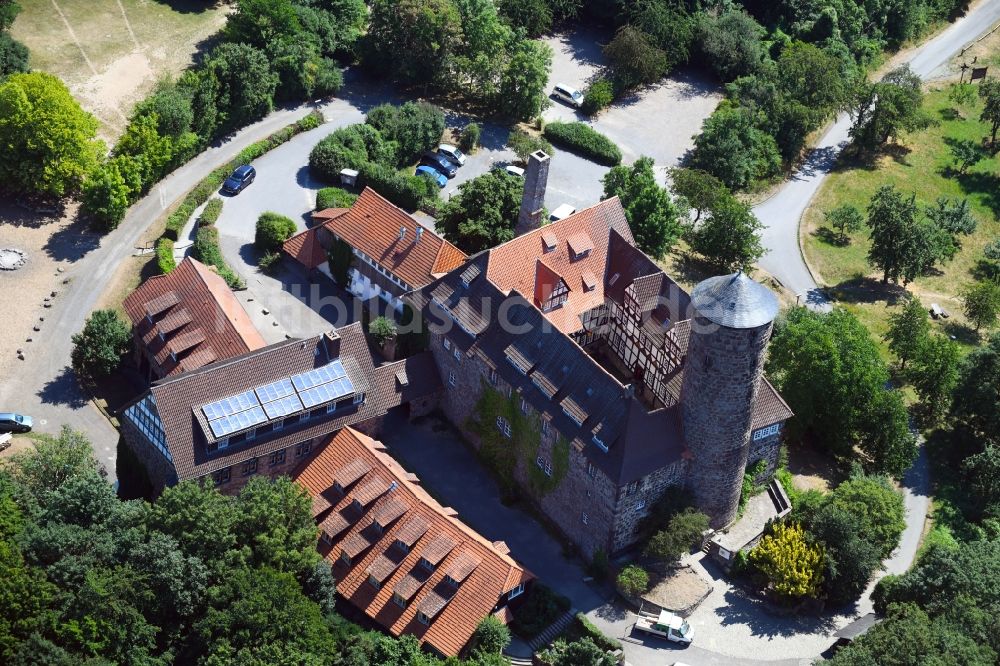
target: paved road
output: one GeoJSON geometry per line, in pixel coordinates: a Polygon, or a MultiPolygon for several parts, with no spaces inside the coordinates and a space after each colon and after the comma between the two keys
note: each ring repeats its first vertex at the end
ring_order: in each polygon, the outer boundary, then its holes
{"type": "Polygon", "coordinates": [[[150,223],[208,173],[234,157],[240,150],[308,113],[307,107],[277,111],[263,120],[237,133],[223,144],[210,148],[163,180],[150,194],[131,208],[120,226],[100,239],[99,245],[87,251],[68,268],[64,275],[71,281],[62,287],[53,307],[47,311],[42,330],[33,336],[32,350],[45,349],[45,354],[30,353],[13,374],[0,382],[0,404],[12,404],[14,395],[23,410],[35,418],[36,431],[56,433],[64,423],[86,433],[93,443],[95,453],[114,481],[118,433],[81,391],[69,366],[72,335],[79,331],[123,259],[133,253],[138,240],[150,223]]]}
{"type": "MultiPolygon", "coordinates": [[[[792,292],[802,297],[804,303],[823,308],[828,307],[827,299],[820,292],[802,257],[799,244],[799,226],[802,217],[823,181],[833,168],[837,155],[847,142],[851,120],[848,114],[841,114],[822,137],[803,165],[775,195],[755,208],[754,212],[765,226],[762,239],[767,252],[760,262],[760,266],[776,277],[792,292]]],[[[988,0],[978,4],[964,17],[911,53],[908,62],[915,73],[925,79],[938,75],[951,58],[965,46],[1000,20],[1000,0],[988,0]]]]}

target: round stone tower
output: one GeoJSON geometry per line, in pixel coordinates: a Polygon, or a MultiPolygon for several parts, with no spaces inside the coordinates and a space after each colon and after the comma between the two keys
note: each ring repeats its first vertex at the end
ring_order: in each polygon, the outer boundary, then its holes
{"type": "Polygon", "coordinates": [[[736,516],[748,454],[753,411],[773,322],[779,307],[777,298],[770,290],[740,272],[732,275],[712,277],[698,284],[691,293],[693,314],[681,393],[682,421],[686,443],[691,455],[687,484],[699,508],[709,516],[712,528],[721,528],[732,522],[736,516]]]}

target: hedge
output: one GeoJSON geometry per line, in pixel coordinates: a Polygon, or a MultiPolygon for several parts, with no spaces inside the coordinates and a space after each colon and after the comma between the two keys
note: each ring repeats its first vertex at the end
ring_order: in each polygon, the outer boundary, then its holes
{"type": "Polygon", "coordinates": [[[358,197],[356,195],[340,188],[334,187],[327,187],[318,190],[316,201],[316,210],[323,210],[329,208],[347,208],[351,207],[358,197]]]}
{"type": "Polygon", "coordinates": [[[437,198],[438,186],[428,178],[400,173],[396,169],[379,164],[368,162],[361,169],[361,184],[370,187],[395,205],[410,211],[417,210],[427,200],[432,201],[437,198]]]}
{"type": "Polygon", "coordinates": [[[580,633],[590,638],[597,646],[606,651],[614,651],[622,649],[621,642],[606,635],[602,632],[594,625],[590,621],[583,613],[577,613],[575,617],[580,633]]]}
{"type": "Polygon", "coordinates": [[[174,257],[174,241],[164,236],[157,240],[156,247],[156,255],[158,268],[162,274],[168,274],[177,266],[174,257]]]}
{"type": "Polygon", "coordinates": [[[607,137],[582,122],[571,122],[567,123],[554,121],[546,125],[542,135],[552,143],[577,153],[605,166],[614,166],[620,164],[622,157],[620,149],[607,137]]]}
{"type": "Polygon", "coordinates": [[[221,214],[224,201],[220,198],[211,198],[205,206],[198,220],[199,224],[203,226],[208,225],[214,225],[221,214]]]}
{"type": "Polygon", "coordinates": [[[216,267],[218,273],[232,289],[241,289],[245,287],[243,280],[228,267],[223,259],[219,243],[219,233],[217,228],[213,226],[206,226],[199,229],[192,247],[192,255],[201,262],[216,267]]]}
{"type": "Polygon", "coordinates": [[[261,214],[256,223],[254,244],[257,249],[266,254],[278,252],[285,241],[295,233],[297,229],[295,222],[291,219],[283,215],[270,211],[261,214]]]}
{"type": "Polygon", "coordinates": [[[584,95],[584,99],[582,105],[582,111],[588,115],[593,115],[606,108],[612,104],[615,98],[615,90],[613,84],[609,79],[601,78],[592,83],[587,89],[584,95]]]}

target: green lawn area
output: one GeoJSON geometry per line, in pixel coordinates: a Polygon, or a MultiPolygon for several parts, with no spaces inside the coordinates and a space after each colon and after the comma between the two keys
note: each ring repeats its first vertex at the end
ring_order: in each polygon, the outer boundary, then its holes
{"type": "Polygon", "coordinates": [[[935,301],[951,314],[950,320],[935,323],[935,327],[968,346],[977,343],[976,335],[964,325],[958,294],[963,286],[972,282],[985,245],[1000,236],[1000,181],[998,156],[983,160],[962,175],[950,171],[954,163],[949,146],[955,140],[981,140],[988,135],[988,127],[979,121],[980,106],[978,100],[970,105],[959,106],[948,100],[947,87],[941,86],[928,91],[924,106],[938,123],[931,128],[905,137],[873,166],[844,164],[827,178],[803,219],[803,245],[807,259],[820,283],[829,287],[833,296],[851,310],[878,336],[886,331],[888,315],[903,294],[902,288],[881,284],[879,275],[868,266],[866,258],[869,246],[867,227],[853,234],[849,245],[843,246],[832,240],[832,232],[825,225],[824,212],[849,202],[863,211],[875,190],[885,184],[892,184],[905,193],[916,192],[920,205],[933,205],[938,197],[968,198],[979,224],[975,235],[961,238],[962,249],[952,261],[909,285],[909,291],[918,295],[926,306],[935,301]]]}

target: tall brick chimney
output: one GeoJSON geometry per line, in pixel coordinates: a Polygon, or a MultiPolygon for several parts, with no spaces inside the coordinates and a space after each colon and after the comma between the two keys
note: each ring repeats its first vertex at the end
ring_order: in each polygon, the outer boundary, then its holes
{"type": "Polygon", "coordinates": [[[524,189],[516,227],[515,231],[516,235],[521,235],[540,227],[548,176],[550,157],[544,152],[540,150],[529,155],[525,178],[524,189]]]}

